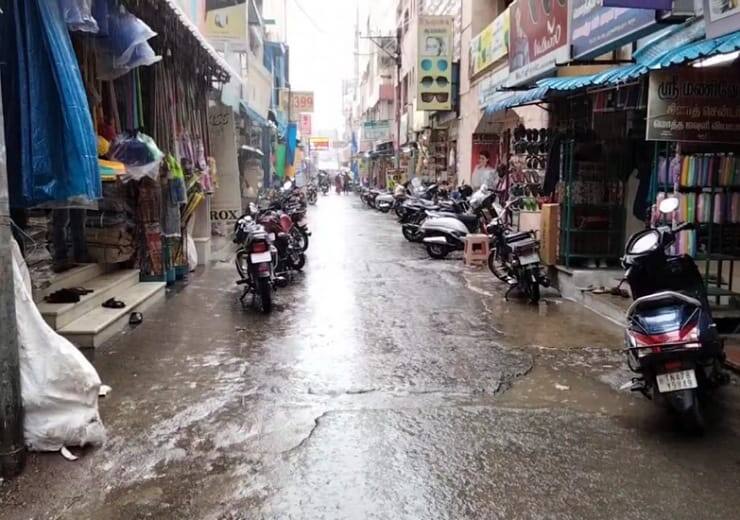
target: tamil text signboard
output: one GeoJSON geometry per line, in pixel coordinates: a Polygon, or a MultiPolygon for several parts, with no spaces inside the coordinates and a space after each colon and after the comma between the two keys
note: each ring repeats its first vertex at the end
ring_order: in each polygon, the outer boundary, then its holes
{"type": "Polygon", "coordinates": [[[574,59],[584,59],[594,57],[609,51],[621,45],[635,40],[661,27],[656,21],[656,14],[654,10],[644,9],[614,8],[602,7],[598,0],[572,0],[572,29],[571,42],[574,59]]]}
{"type": "Polygon", "coordinates": [[[470,56],[471,76],[475,76],[489,67],[501,59],[507,56],[508,52],[509,38],[509,9],[508,8],[471,41],[470,56]]]}
{"type": "Polygon", "coordinates": [[[205,17],[200,25],[201,31],[207,38],[211,39],[226,40],[236,42],[243,42],[247,40],[247,29],[248,5],[246,0],[205,0],[205,17]]]}
{"type": "Polygon", "coordinates": [[[565,62],[570,58],[569,37],[569,8],[567,0],[538,1],[518,0],[510,6],[509,80],[508,85],[515,86],[528,82],[555,69],[556,64],[565,62]]]}
{"type": "Polygon", "coordinates": [[[330,139],[326,137],[310,137],[309,141],[311,149],[315,151],[325,151],[330,149],[330,139]]]}
{"type": "Polygon", "coordinates": [[[647,121],[647,140],[663,141],[721,143],[740,143],[740,75],[737,68],[701,68],[683,67],[683,68],[654,71],[650,75],[647,121]]]}
{"type": "Polygon", "coordinates": [[[419,17],[418,36],[418,60],[417,109],[421,111],[446,111],[452,109],[452,68],[453,46],[453,16],[432,16],[424,15],[419,17]]]}
{"type": "Polygon", "coordinates": [[[312,132],[312,113],[301,113],[299,117],[299,128],[301,136],[304,139],[310,136],[312,132]]]}

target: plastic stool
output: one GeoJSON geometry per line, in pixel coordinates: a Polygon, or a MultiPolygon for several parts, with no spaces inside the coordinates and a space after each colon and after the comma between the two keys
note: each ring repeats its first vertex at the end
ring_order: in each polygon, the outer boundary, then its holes
{"type": "Polygon", "coordinates": [[[475,265],[486,264],[489,254],[489,237],[484,234],[470,234],[465,237],[464,256],[464,261],[465,265],[475,265]]]}

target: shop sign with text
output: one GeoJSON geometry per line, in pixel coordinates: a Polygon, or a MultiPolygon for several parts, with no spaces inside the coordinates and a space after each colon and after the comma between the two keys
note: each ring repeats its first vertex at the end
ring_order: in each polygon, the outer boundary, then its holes
{"type": "Polygon", "coordinates": [[[570,58],[569,33],[569,8],[567,0],[518,0],[510,6],[509,79],[508,84],[512,86],[519,85],[550,72],[556,68],[556,64],[565,62],[570,58]]]}
{"type": "Polygon", "coordinates": [[[452,69],[453,47],[453,16],[420,16],[418,24],[418,59],[417,110],[424,111],[447,111],[452,109],[452,69]]]}
{"type": "Polygon", "coordinates": [[[603,6],[605,7],[632,8],[650,10],[668,10],[673,8],[673,0],[603,0],[603,6]]]}
{"type": "Polygon", "coordinates": [[[508,52],[509,36],[509,9],[508,8],[471,41],[470,57],[471,71],[470,69],[471,76],[475,76],[499,60],[507,56],[508,52]]]}
{"type": "Polygon", "coordinates": [[[292,118],[297,118],[300,113],[314,113],[314,93],[306,91],[290,91],[285,89],[280,91],[280,107],[287,115],[289,105],[292,118]]]}
{"type": "Polygon", "coordinates": [[[309,140],[310,146],[313,151],[324,151],[330,149],[330,139],[327,137],[310,137],[309,140]]]}
{"type": "Polygon", "coordinates": [[[206,37],[211,39],[226,40],[237,42],[244,42],[247,38],[247,29],[248,5],[246,0],[205,0],[205,17],[201,24],[201,31],[206,37]]]}
{"type": "Polygon", "coordinates": [[[305,138],[310,136],[312,132],[312,114],[308,113],[301,113],[299,117],[299,128],[301,136],[304,140],[305,138]]]}
{"type": "Polygon", "coordinates": [[[362,139],[374,141],[388,141],[391,137],[391,120],[378,120],[376,121],[367,121],[363,122],[362,131],[362,139]]]}
{"type": "Polygon", "coordinates": [[[208,132],[211,145],[210,153],[214,157],[218,171],[218,185],[211,204],[211,220],[216,221],[228,221],[237,220],[242,214],[242,204],[240,184],[234,112],[231,107],[219,104],[208,109],[208,132]]]}
{"type": "Polygon", "coordinates": [[[647,140],[662,141],[720,143],[740,143],[740,75],[737,68],[699,68],[685,67],[680,69],[655,71],[650,74],[647,120],[647,140]]]}
{"type": "Polygon", "coordinates": [[[707,27],[706,29],[707,37],[712,38],[727,34],[735,31],[740,30],[740,0],[703,0],[704,4],[704,16],[707,27]]]}
{"type": "Polygon", "coordinates": [[[655,11],[647,9],[614,8],[602,7],[600,0],[572,0],[572,32],[571,41],[574,59],[584,59],[600,55],[626,43],[636,40],[661,27],[656,21],[655,11]]]}

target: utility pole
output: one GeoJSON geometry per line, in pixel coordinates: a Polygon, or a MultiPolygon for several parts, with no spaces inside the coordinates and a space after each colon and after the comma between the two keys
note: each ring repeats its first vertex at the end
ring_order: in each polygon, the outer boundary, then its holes
{"type": "Polygon", "coordinates": [[[25,457],[19,359],[19,349],[17,334],[14,281],[11,244],[12,239],[7,170],[7,165],[2,96],[2,88],[0,84],[0,476],[6,480],[19,475],[25,462],[25,457]]]}

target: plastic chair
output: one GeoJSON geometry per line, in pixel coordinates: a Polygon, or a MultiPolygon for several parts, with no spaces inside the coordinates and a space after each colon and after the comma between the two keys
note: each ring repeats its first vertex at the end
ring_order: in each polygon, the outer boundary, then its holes
{"type": "Polygon", "coordinates": [[[465,237],[464,256],[464,261],[465,265],[485,265],[489,255],[489,237],[484,234],[470,234],[465,237]]]}

